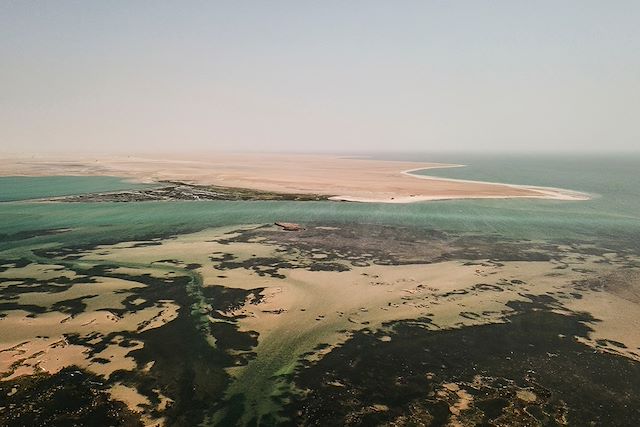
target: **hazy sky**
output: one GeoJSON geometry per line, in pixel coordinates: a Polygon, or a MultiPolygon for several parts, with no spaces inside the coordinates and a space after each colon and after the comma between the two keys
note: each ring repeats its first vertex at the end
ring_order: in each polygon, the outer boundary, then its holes
{"type": "Polygon", "coordinates": [[[593,148],[637,150],[640,146],[640,1],[426,1],[83,1],[0,1],[0,151],[98,150],[193,149],[351,151],[384,150],[515,149],[519,150],[593,148]]]}

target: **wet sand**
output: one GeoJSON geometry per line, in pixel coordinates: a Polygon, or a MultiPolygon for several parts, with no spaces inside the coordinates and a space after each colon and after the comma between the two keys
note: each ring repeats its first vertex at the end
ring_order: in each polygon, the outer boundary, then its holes
{"type": "Polygon", "coordinates": [[[539,198],[565,200],[585,200],[589,195],[567,190],[495,183],[445,179],[414,175],[412,171],[436,168],[461,166],[435,163],[390,161],[320,155],[250,154],[217,153],[191,157],[172,156],[86,157],[71,156],[52,158],[7,158],[0,160],[0,169],[3,175],[45,176],[50,175],[88,175],[119,176],[143,182],[171,181],[192,184],[239,188],[286,194],[304,194],[328,196],[333,200],[390,203],[406,203],[433,200],[478,198],[539,198]]]}

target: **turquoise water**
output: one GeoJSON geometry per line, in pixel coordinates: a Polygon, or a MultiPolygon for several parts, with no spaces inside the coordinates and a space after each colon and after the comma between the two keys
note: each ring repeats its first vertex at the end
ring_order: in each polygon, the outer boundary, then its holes
{"type": "MultiPolygon", "coordinates": [[[[0,250],[12,250],[31,245],[49,243],[78,244],[115,241],[186,232],[212,226],[251,223],[266,223],[275,221],[388,224],[447,230],[456,232],[493,233],[508,237],[531,239],[567,238],[592,240],[602,238],[627,239],[640,233],[640,158],[576,158],[458,157],[447,156],[435,160],[471,164],[465,168],[430,170],[428,174],[447,177],[560,187],[592,193],[594,198],[588,201],[514,200],[475,200],[430,202],[402,205],[325,202],[234,202],[226,201],[114,203],[33,203],[28,201],[0,203],[0,250]],[[33,230],[72,229],[62,234],[28,236],[33,230]]],[[[0,178],[0,186],[6,199],[60,195],[60,182],[75,192],[90,191],[105,191],[98,188],[135,185],[114,178],[76,177],[38,178],[11,178],[0,178]]]]}
{"type": "Polygon", "coordinates": [[[26,177],[17,176],[13,177],[0,177],[0,201],[12,201],[61,196],[74,195],[95,192],[118,191],[122,190],[143,188],[153,186],[149,184],[142,184],[130,182],[118,177],[100,176],[87,177],[69,176],[31,177],[26,177]]]}
{"type": "MultiPolygon", "coordinates": [[[[640,248],[640,158],[575,159],[459,157],[434,159],[442,161],[471,164],[469,168],[445,169],[426,172],[439,176],[560,187],[592,193],[594,199],[586,201],[560,201],[533,199],[437,201],[402,205],[329,202],[205,201],[114,203],[39,203],[23,199],[93,191],[116,190],[136,186],[116,178],[65,177],[57,178],[0,178],[0,187],[5,201],[0,203],[0,258],[7,260],[23,257],[38,262],[36,248],[58,246],[72,247],[167,236],[221,225],[271,223],[275,221],[316,222],[327,224],[385,224],[453,232],[452,239],[459,237],[454,233],[469,233],[518,239],[595,241],[601,249],[611,247],[613,252],[624,254],[626,247],[640,248]]],[[[219,381],[217,372],[225,365],[212,365],[198,371],[210,349],[199,346],[201,337],[192,333],[207,321],[201,310],[205,301],[199,274],[180,269],[192,278],[186,288],[191,311],[179,310],[183,317],[169,323],[144,341],[149,352],[158,350],[161,377],[168,377],[168,384],[176,382],[174,399],[181,404],[179,411],[217,408],[214,398],[204,406],[197,392],[193,401],[183,402],[183,389],[191,397],[194,386],[190,379],[194,372],[207,372],[207,383],[219,381]],[[166,343],[179,343],[180,361],[165,354],[166,343]],[[183,375],[172,369],[185,361],[190,364],[183,375]],[[181,358],[193,349],[194,357],[181,358]]],[[[253,378],[261,387],[245,386],[247,402],[256,403],[256,409],[245,405],[243,400],[226,402],[230,419],[246,409],[247,417],[259,415],[263,404],[272,411],[271,392],[279,383],[268,379],[275,372],[280,372],[279,352],[274,358],[266,357],[264,378],[253,378]]],[[[228,332],[223,332],[215,339],[237,339],[244,345],[245,341],[228,332]]],[[[86,264],[82,270],[93,264],[84,260],[77,265],[86,264]]],[[[75,262],[71,260],[55,260],[64,264],[75,262]]],[[[539,324],[547,328],[552,324],[544,321],[539,324]]],[[[136,375],[131,384],[143,378],[136,375]]],[[[420,160],[419,156],[411,156],[410,160],[420,160]]],[[[126,261],[117,264],[131,267],[126,261]]]]}

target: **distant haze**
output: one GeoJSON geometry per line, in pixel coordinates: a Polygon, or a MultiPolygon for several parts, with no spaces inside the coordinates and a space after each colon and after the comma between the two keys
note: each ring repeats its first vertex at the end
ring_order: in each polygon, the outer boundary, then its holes
{"type": "Polygon", "coordinates": [[[637,150],[640,145],[640,1],[223,1],[5,1],[0,2],[0,152],[186,150],[319,151],[437,150],[637,150]]]}

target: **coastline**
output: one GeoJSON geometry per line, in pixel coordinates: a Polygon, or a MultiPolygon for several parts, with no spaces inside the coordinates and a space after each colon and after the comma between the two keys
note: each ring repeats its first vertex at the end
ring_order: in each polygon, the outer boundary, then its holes
{"type": "Polygon", "coordinates": [[[470,199],[507,199],[528,198],[569,201],[584,201],[592,198],[589,194],[572,190],[553,187],[532,186],[485,181],[468,180],[449,178],[442,178],[425,175],[417,175],[410,172],[432,169],[463,167],[467,165],[449,165],[440,167],[420,168],[405,170],[400,173],[415,178],[428,180],[480,184],[487,184],[508,187],[516,189],[532,191],[539,194],[523,195],[484,195],[478,194],[462,195],[416,196],[388,199],[371,199],[346,196],[333,196],[328,200],[372,203],[395,203],[399,204],[429,201],[455,200],[470,199]]]}
{"type": "Polygon", "coordinates": [[[561,188],[525,185],[488,181],[469,180],[450,178],[444,178],[426,175],[418,175],[411,172],[422,171],[432,169],[456,168],[468,166],[461,164],[442,164],[444,165],[410,169],[401,171],[400,173],[409,177],[433,181],[455,182],[472,184],[493,185],[534,192],[538,194],[520,195],[488,195],[476,194],[462,195],[458,194],[454,195],[422,196],[413,196],[387,199],[363,198],[348,196],[333,196],[328,198],[328,200],[368,203],[383,203],[400,204],[430,201],[458,200],[471,199],[516,199],[521,198],[532,199],[542,199],[568,201],[582,201],[589,200],[593,197],[587,193],[561,188]]]}
{"type": "Polygon", "coordinates": [[[314,196],[315,199],[372,203],[410,203],[428,201],[464,199],[495,199],[528,198],[575,201],[591,199],[588,194],[566,189],[435,177],[411,173],[420,170],[460,167],[465,165],[418,162],[407,162],[351,158],[323,155],[293,155],[225,154],[204,156],[197,161],[178,158],[149,157],[101,158],[3,159],[0,164],[3,176],[117,176],[134,182],[149,183],[171,182],[185,186],[214,187],[266,193],[280,196],[275,199],[287,199],[292,195],[314,196]]]}
{"type": "MultiPolygon", "coordinates": [[[[464,183],[479,183],[504,186],[519,189],[523,189],[541,193],[539,197],[531,196],[527,196],[527,198],[537,198],[572,201],[580,201],[589,200],[593,197],[587,193],[574,190],[552,187],[526,185],[518,184],[512,184],[499,182],[470,180],[451,178],[442,178],[433,176],[412,174],[412,172],[431,169],[439,169],[437,168],[428,168],[422,169],[419,168],[402,171],[401,173],[415,178],[431,180],[439,180],[452,181],[464,183]]],[[[447,168],[465,167],[468,165],[455,165],[442,167],[447,168]]],[[[516,198],[519,196],[511,196],[516,198]]]]}

